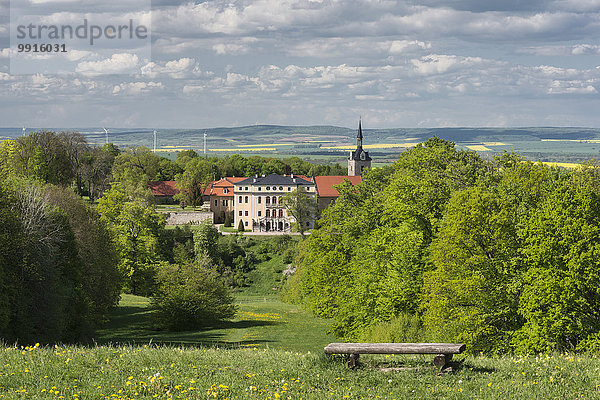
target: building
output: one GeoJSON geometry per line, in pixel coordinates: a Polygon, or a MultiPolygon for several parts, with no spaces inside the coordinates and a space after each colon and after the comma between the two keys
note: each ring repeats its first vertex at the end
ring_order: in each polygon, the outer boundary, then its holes
{"type": "Polygon", "coordinates": [[[342,184],[346,180],[355,185],[361,184],[362,180],[361,176],[315,176],[314,179],[316,185],[317,195],[317,208],[319,216],[340,194],[334,186],[342,184]]]}
{"type": "MultiPolygon", "coordinates": [[[[281,202],[282,197],[300,187],[305,188],[307,194],[313,198],[316,198],[316,186],[313,179],[302,176],[270,174],[266,176],[255,176],[240,181],[235,184],[235,197],[234,226],[238,226],[241,220],[246,229],[251,229],[255,231],[290,231],[295,220],[281,202]]],[[[305,230],[312,229],[314,225],[314,219],[307,223],[305,230]]]]}
{"type": "Polygon", "coordinates": [[[210,205],[210,209],[213,213],[214,217],[213,219],[214,223],[224,223],[227,213],[231,216],[233,222],[233,214],[235,210],[234,204],[235,200],[234,194],[235,184],[246,179],[245,177],[227,177],[219,180],[211,182],[206,188],[204,192],[204,196],[210,205]]]}
{"type": "Polygon", "coordinates": [[[151,191],[157,205],[158,204],[174,204],[173,196],[180,193],[176,181],[149,181],[148,186],[151,191]]]}
{"type": "Polygon", "coordinates": [[[361,124],[361,120],[359,120],[359,124],[357,138],[357,146],[356,150],[352,151],[348,159],[348,176],[361,176],[365,168],[371,168],[371,159],[368,153],[363,148],[363,137],[361,124]]]}

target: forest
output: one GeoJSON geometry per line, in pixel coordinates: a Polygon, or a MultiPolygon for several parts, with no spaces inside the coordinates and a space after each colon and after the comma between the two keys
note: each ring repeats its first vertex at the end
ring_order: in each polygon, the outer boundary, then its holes
{"type": "Polygon", "coordinates": [[[403,153],[392,166],[371,170],[359,186],[346,185],[340,188],[341,197],[325,211],[316,230],[300,245],[296,274],[287,285],[287,300],[301,302],[317,314],[334,320],[333,330],[336,335],[349,341],[404,342],[465,342],[470,352],[492,354],[567,351],[598,352],[600,341],[600,164],[590,161],[577,170],[558,169],[527,161],[512,153],[501,154],[486,162],[473,152],[456,150],[454,143],[433,137],[403,153]]]}

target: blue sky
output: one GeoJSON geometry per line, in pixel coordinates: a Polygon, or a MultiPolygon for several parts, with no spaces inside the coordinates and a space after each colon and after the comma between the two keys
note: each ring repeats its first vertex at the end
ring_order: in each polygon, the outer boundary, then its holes
{"type": "Polygon", "coordinates": [[[368,128],[467,126],[577,126],[600,127],[600,0],[512,0],[496,1],[474,0],[377,1],[357,0],[280,0],[183,2],[171,0],[158,0],[145,9],[133,0],[110,1],[30,0],[31,6],[44,11],[54,22],[72,22],[94,13],[114,18],[132,15],[152,26],[152,56],[122,49],[107,53],[93,49],[68,55],[78,71],[66,74],[38,73],[24,76],[9,73],[9,2],[0,0],[0,126],[193,128],[246,125],[258,123],[299,125],[326,124],[354,127],[360,115],[368,128]]]}

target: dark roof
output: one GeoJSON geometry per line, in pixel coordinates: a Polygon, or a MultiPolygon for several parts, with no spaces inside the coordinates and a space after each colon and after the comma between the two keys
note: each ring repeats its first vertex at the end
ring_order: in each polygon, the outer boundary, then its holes
{"type": "Polygon", "coordinates": [[[361,120],[359,120],[359,125],[357,139],[361,139],[362,141],[363,137],[361,124],[361,120]]]}
{"type": "Polygon", "coordinates": [[[309,178],[290,175],[280,175],[275,173],[265,176],[251,177],[244,180],[236,183],[236,185],[301,185],[313,185],[315,184],[307,179],[309,178]]]}
{"type": "Polygon", "coordinates": [[[359,161],[370,161],[372,160],[368,153],[369,152],[364,151],[361,145],[357,149],[351,152],[349,159],[359,161]],[[361,157],[361,153],[364,153],[364,158],[361,157]]]}

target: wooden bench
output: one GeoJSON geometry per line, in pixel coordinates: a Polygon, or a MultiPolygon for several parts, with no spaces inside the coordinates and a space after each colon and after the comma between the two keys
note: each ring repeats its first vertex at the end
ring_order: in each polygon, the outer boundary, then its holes
{"type": "Polygon", "coordinates": [[[348,367],[355,368],[360,354],[435,354],[433,364],[441,371],[451,359],[453,354],[460,354],[466,349],[466,344],[444,343],[332,343],[324,348],[326,354],[348,354],[348,367]]]}

